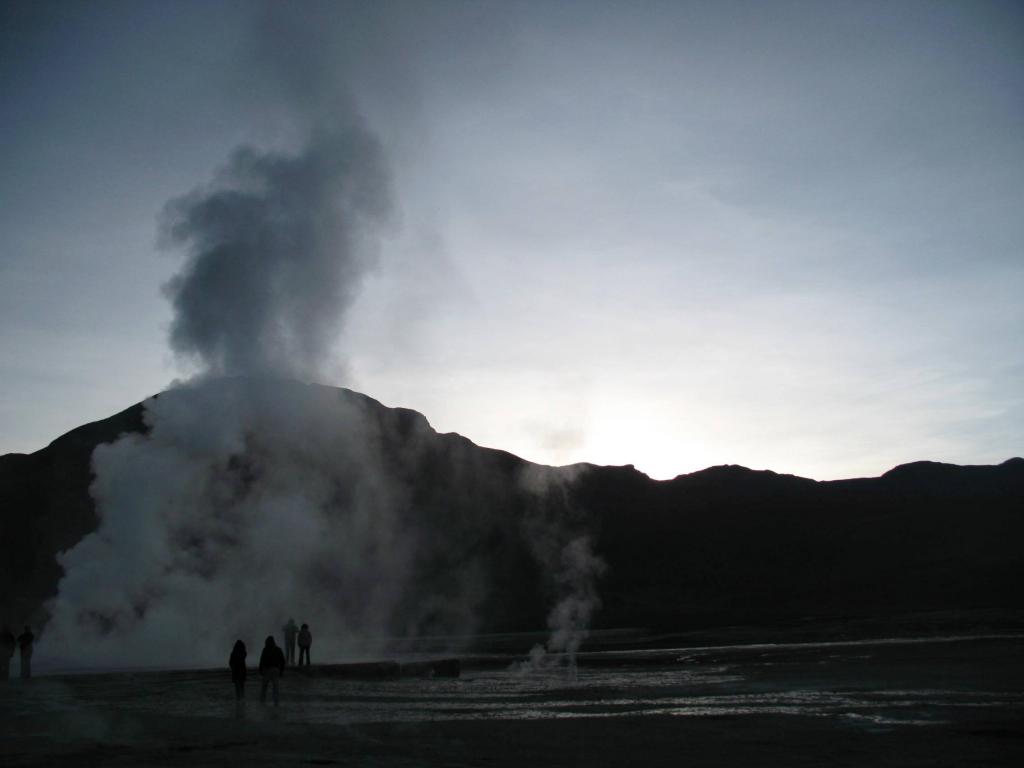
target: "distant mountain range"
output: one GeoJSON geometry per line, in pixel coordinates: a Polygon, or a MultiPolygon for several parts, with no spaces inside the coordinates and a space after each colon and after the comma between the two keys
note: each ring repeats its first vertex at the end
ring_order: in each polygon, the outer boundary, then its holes
{"type": "MultiPolygon", "coordinates": [[[[353,391],[282,382],[281,397],[301,397],[303,392],[332,393],[359,410],[373,426],[371,439],[407,492],[409,523],[421,526],[428,520],[460,545],[436,548],[418,567],[412,601],[444,592],[447,573],[475,564],[483,592],[480,631],[542,630],[551,606],[551,582],[522,534],[524,521],[539,518],[572,533],[590,534],[594,552],[608,564],[597,588],[603,605],[594,618],[595,627],[655,627],[674,630],[736,624],[772,624],[808,617],[872,616],[925,611],[1017,610],[1024,608],[1024,460],[1016,457],[996,466],[960,466],[928,462],[906,463],[876,478],[822,482],[731,465],[714,467],[666,481],[655,481],[633,468],[581,465],[555,470],[539,467],[506,452],[479,447],[457,434],[437,434],[419,412],[388,407],[353,391]],[[531,469],[558,480],[540,493],[523,488],[531,469]]],[[[98,527],[90,491],[92,450],[125,433],[145,433],[143,402],[109,418],[77,428],[35,453],[0,456],[0,621],[45,621],[45,602],[55,594],[62,571],[55,557],[98,527]]],[[[413,631],[438,631],[427,621],[413,631]]]]}

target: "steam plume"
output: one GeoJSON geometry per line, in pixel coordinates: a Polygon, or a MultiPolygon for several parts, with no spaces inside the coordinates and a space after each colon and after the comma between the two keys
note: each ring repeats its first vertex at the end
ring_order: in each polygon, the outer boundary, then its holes
{"type": "Polygon", "coordinates": [[[524,533],[533,554],[548,580],[547,587],[553,606],[546,617],[550,635],[545,645],[534,645],[521,671],[542,669],[554,664],[563,664],[570,679],[575,680],[577,673],[577,652],[588,635],[592,615],[602,606],[596,584],[607,568],[605,561],[593,553],[590,535],[582,531],[582,513],[570,500],[569,491],[573,482],[585,468],[578,466],[558,469],[534,467],[523,473],[519,481],[532,500],[529,513],[524,520],[524,533]]]}
{"type": "Polygon", "coordinates": [[[561,552],[560,565],[554,577],[559,598],[548,616],[548,626],[552,633],[547,643],[548,652],[564,654],[570,678],[576,679],[576,653],[589,633],[590,622],[593,614],[601,605],[596,586],[597,580],[606,570],[606,563],[593,553],[590,537],[582,536],[569,542],[561,552]]]}
{"type": "Polygon", "coordinates": [[[186,248],[190,256],[183,270],[164,287],[175,309],[170,346],[181,355],[197,358],[214,375],[246,374],[315,377],[375,255],[372,236],[391,210],[387,176],[379,144],[357,123],[344,131],[319,131],[298,154],[262,153],[246,146],[237,150],[214,184],[171,202],[166,209],[164,229],[167,242],[186,248]]]}
{"type": "Polygon", "coordinates": [[[96,449],[92,458],[98,529],[59,557],[65,570],[47,630],[50,648],[79,664],[218,664],[236,637],[263,638],[290,616],[312,623],[320,638],[334,638],[333,654],[365,648],[391,633],[463,634],[475,630],[487,589],[478,578],[489,558],[512,563],[524,542],[546,573],[552,604],[548,650],[573,663],[598,600],[594,584],[603,566],[578,526],[566,525],[565,473],[535,478],[535,511],[518,531],[497,491],[506,487],[500,461],[488,466],[460,443],[440,442],[424,420],[382,416],[357,396],[280,380],[315,377],[327,366],[334,340],[377,253],[377,241],[392,212],[391,191],[382,149],[355,114],[332,70],[299,36],[307,30],[288,13],[301,6],[274,4],[295,57],[276,58],[263,26],[257,46],[308,140],[293,153],[239,147],[211,183],[167,204],[161,226],[166,244],[186,250],[185,267],[164,288],[174,310],[170,339],[172,349],[207,373],[146,402],[146,434],[133,434],[96,449]]]}
{"type": "Polygon", "coordinates": [[[165,244],[186,252],[184,268],[163,287],[174,311],[169,345],[180,357],[194,361],[205,375],[146,403],[146,435],[129,435],[94,451],[92,488],[100,527],[59,558],[66,572],[51,608],[50,646],[81,663],[192,663],[216,660],[232,637],[264,637],[289,615],[315,616],[320,632],[339,637],[349,649],[359,637],[387,635],[408,580],[414,537],[410,526],[396,524],[403,484],[381,466],[378,428],[365,422],[361,409],[340,398],[266,378],[315,378],[330,362],[331,349],[364,277],[377,259],[377,240],[393,209],[383,149],[358,116],[324,31],[339,28],[331,7],[268,3],[255,20],[247,65],[258,87],[271,86],[268,100],[283,108],[306,139],[296,151],[262,151],[247,145],[236,149],[212,182],[166,204],[160,227],[165,244]]]}
{"type": "Polygon", "coordinates": [[[224,651],[239,637],[252,640],[277,631],[289,615],[313,625],[320,659],[372,649],[397,632],[455,634],[474,631],[481,589],[471,554],[479,536],[436,519],[437,510],[411,506],[405,468],[422,462],[421,447],[433,431],[422,417],[405,425],[382,422],[381,406],[365,397],[332,388],[276,380],[203,378],[171,390],[146,403],[147,434],[129,434],[93,452],[96,480],[91,488],[101,520],[100,527],[58,558],[65,571],[46,634],[47,651],[77,664],[186,665],[222,663],[224,651]],[[465,565],[438,573],[422,565],[449,559],[465,565]],[[430,601],[444,596],[443,611],[430,601]]]}

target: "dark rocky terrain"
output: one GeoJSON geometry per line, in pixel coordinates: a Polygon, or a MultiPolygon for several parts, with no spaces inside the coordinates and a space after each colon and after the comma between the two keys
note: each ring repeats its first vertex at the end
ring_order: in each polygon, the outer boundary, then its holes
{"type": "MultiPolygon", "coordinates": [[[[588,532],[608,567],[598,586],[603,605],[595,618],[595,627],[635,626],[677,631],[736,625],[795,627],[810,617],[826,620],[932,613],[939,615],[1014,613],[1023,608],[1024,460],[1016,458],[995,466],[962,466],[925,462],[902,465],[879,477],[825,482],[732,466],[714,467],[659,483],[632,468],[579,465],[553,473],[559,479],[539,495],[523,489],[522,476],[532,465],[506,452],[482,448],[456,434],[437,434],[422,415],[406,409],[391,409],[357,392],[334,390],[361,412],[371,430],[365,433],[403,493],[407,525],[422,527],[425,536],[447,535],[453,543],[426,547],[410,601],[447,593],[450,574],[476,567],[487,606],[480,632],[524,631],[544,628],[551,584],[523,536],[524,524],[546,520],[568,536],[588,532]]],[[[45,621],[45,602],[54,595],[62,571],[55,557],[98,526],[90,491],[92,449],[125,433],[145,431],[142,402],[107,419],[77,428],[36,453],[0,456],[0,616],[12,623],[45,621]]],[[[445,625],[442,617],[421,622],[414,630],[426,635],[445,625]]],[[[301,385],[282,382],[282,397],[293,396],[301,385]]]]}

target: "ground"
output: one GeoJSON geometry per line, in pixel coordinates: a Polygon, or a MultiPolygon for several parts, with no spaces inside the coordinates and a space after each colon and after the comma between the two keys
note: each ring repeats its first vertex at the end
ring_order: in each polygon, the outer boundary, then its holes
{"type": "Polygon", "coordinates": [[[582,657],[578,679],[567,678],[563,670],[526,670],[491,659],[469,661],[460,679],[350,680],[318,672],[285,675],[281,707],[261,704],[252,682],[246,704],[236,705],[224,670],[64,676],[0,685],[0,762],[5,766],[167,766],[186,768],[251,765],[454,766],[1012,766],[1024,764],[1024,638],[1016,636],[908,640],[621,651],[582,657]]]}

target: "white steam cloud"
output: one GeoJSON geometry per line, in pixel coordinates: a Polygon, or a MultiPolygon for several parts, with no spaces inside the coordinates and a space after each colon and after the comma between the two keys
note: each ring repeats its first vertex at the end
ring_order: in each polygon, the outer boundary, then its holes
{"type": "Polygon", "coordinates": [[[130,665],[187,665],[220,663],[236,637],[254,643],[279,629],[289,615],[313,625],[320,659],[376,648],[389,634],[472,632],[482,595],[478,569],[468,553],[475,532],[452,528],[445,539],[438,529],[444,523],[420,512],[409,497],[410,486],[399,467],[416,464],[430,425],[406,411],[408,423],[380,423],[382,406],[352,392],[282,381],[238,378],[197,381],[162,394],[147,403],[148,435],[128,435],[94,451],[94,493],[101,526],[59,558],[65,572],[46,633],[49,654],[79,664],[130,665]],[[465,567],[434,574],[424,563],[461,559],[465,567]]]}
{"type": "Polygon", "coordinates": [[[564,666],[568,677],[575,681],[577,674],[577,653],[588,635],[591,619],[601,605],[596,583],[607,569],[606,562],[593,552],[590,534],[582,532],[582,515],[569,498],[569,489],[584,467],[576,466],[559,469],[531,467],[521,475],[521,483],[531,498],[530,512],[524,519],[525,535],[531,550],[546,577],[546,587],[553,605],[547,617],[550,635],[545,645],[534,645],[520,671],[542,670],[555,666],[564,666]]]}
{"type": "Polygon", "coordinates": [[[165,242],[186,252],[183,270],[164,287],[174,311],[169,344],[180,357],[200,364],[202,375],[145,403],[146,434],[131,434],[96,449],[92,459],[98,529],[58,558],[66,573],[51,604],[44,646],[49,657],[74,664],[170,666],[223,663],[234,639],[243,638],[254,650],[289,617],[312,625],[318,659],[372,648],[388,635],[459,634],[476,630],[489,588],[484,574],[520,566],[530,553],[546,573],[552,635],[547,647],[575,669],[575,656],[598,602],[595,583],[604,567],[579,525],[566,525],[565,472],[519,486],[505,458],[435,433],[418,414],[389,410],[354,393],[296,383],[322,373],[364,276],[376,261],[378,241],[393,209],[387,164],[380,145],[338,92],[343,90],[301,37],[306,30],[289,13],[302,6],[272,6],[285,24],[261,27],[263,36],[284,29],[291,58],[274,59],[283,46],[264,40],[255,45],[306,130],[307,142],[295,152],[265,152],[249,147],[238,148],[211,184],[168,203],[161,226],[165,242]]]}
{"type": "Polygon", "coordinates": [[[315,378],[325,368],[347,312],[377,256],[377,241],[393,210],[385,153],[353,108],[329,47],[320,36],[323,7],[304,19],[301,6],[269,4],[254,23],[249,66],[255,83],[270,90],[308,137],[299,150],[268,152],[243,145],[208,185],[168,203],[160,232],[166,245],[186,251],[185,265],[163,289],[174,309],[169,345],[180,358],[198,363],[203,376],[146,403],[145,435],[129,435],[94,451],[92,492],[99,520],[99,529],[59,557],[64,571],[46,638],[52,654],[80,663],[189,664],[219,661],[236,636],[255,644],[293,615],[343,648],[388,631],[413,562],[414,529],[396,525],[402,485],[382,467],[380,433],[355,403],[283,380],[315,378]]]}
{"type": "Polygon", "coordinates": [[[374,238],[392,210],[387,176],[380,146],[360,125],[341,130],[319,131],[298,154],[263,153],[248,147],[237,150],[212,187],[198,190],[167,205],[165,235],[169,243],[186,248],[190,254],[185,269],[164,287],[175,309],[170,345],[180,355],[198,358],[209,373],[314,377],[325,359],[376,252],[374,238]]]}

